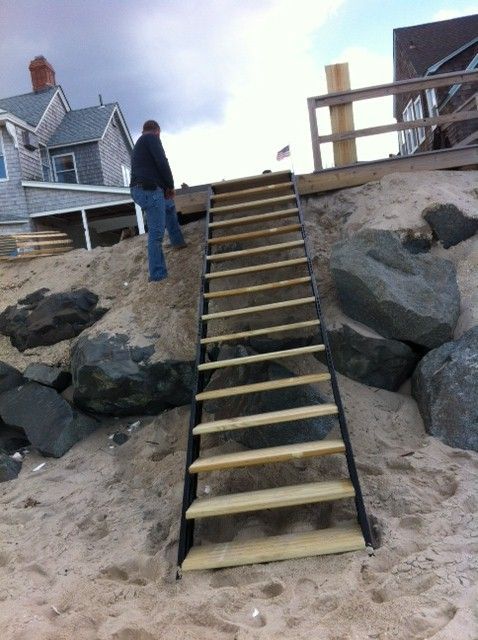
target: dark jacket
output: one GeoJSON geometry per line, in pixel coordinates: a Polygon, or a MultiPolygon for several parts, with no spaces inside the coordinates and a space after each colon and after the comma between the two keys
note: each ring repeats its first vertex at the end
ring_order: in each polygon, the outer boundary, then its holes
{"type": "Polygon", "coordinates": [[[158,186],[164,189],[174,189],[174,182],[171,170],[161,142],[158,136],[153,134],[142,134],[135,144],[132,155],[131,172],[131,187],[139,183],[149,185],[158,186]]]}

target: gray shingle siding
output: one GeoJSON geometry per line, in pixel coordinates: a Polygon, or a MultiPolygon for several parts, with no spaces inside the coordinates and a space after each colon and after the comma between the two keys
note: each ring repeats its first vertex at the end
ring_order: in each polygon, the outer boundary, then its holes
{"type": "Polygon", "coordinates": [[[40,120],[52,97],[59,87],[51,87],[45,90],[37,92],[32,92],[16,96],[0,99],[0,108],[14,114],[32,126],[36,127],[40,120]]]}
{"type": "Polygon", "coordinates": [[[85,206],[110,202],[124,201],[130,198],[129,191],[125,191],[125,194],[104,193],[81,191],[71,191],[60,189],[55,189],[29,187],[25,188],[26,198],[28,203],[29,213],[34,213],[46,211],[55,211],[72,208],[76,208],[80,209],[85,206]]]}
{"type": "Polygon", "coordinates": [[[131,165],[131,149],[126,139],[122,126],[117,122],[115,127],[113,123],[116,119],[116,113],[106,130],[104,138],[99,143],[101,162],[103,170],[104,184],[107,186],[123,186],[123,182],[122,165],[126,165],[129,169],[131,165]]]}
{"type": "Polygon", "coordinates": [[[24,146],[22,134],[22,130],[17,127],[18,148],[18,152],[22,169],[22,180],[42,180],[42,174],[40,150],[38,148],[34,150],[29,150],[24,146]]]}
{"type": "Polygon", "coordinates": [[[37,129],[38,138],[41,143],[46,144],[52,134],[58,127],[66,114],[66,109],[58,93],[52,101],[41,122],[37,129]]]}
{"type": "Polygon", "coordinates": [[[81,184],[100,185],[104,184],[103,172],[102,167],[99,146],[97,142],[75,145],[70,145],[63,147],[52,149],[50,153],[53,162],[54,156],[70,153],[74,153],[78,177],[78,182],[81,184]]]}
{"type": "MultiPolygon", "coordinates": [[[[23,188],[21,186],[22,174],[18,151],[14,146],[13,140],[6,131],[5,127],[0,127],[0,134],[2,137],[7,169],[8,181],[0,181],[0,221],[28,219],[28,212],[26,199],[23,188]]],[[[30,228],[25,225],[24,231],[30,228]]]]}

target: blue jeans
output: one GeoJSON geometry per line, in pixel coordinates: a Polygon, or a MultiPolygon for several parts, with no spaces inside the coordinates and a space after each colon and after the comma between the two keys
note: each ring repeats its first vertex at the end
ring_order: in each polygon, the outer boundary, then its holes
{"type": "Polygon", "coordinates": [[[167,269],[162,248],[164,233],[166,227],[172,246],[184,245],[184,238],[178,222],[174,199],[165,199],[163,190],[159,188],[153,191],[148,191],[136,186],[131,188],[132,199],[146,212],[148,231],[148,256],[150,280],[155,281],[164,279],[167,275],[167,269]]]}

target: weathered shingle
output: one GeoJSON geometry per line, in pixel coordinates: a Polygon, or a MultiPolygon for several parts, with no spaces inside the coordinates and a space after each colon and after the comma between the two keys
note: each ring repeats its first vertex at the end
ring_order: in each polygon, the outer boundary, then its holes
{"type": "Polygon", "coordinates": [[[103,106],[98,106],[75,110],[66,113],[62,121],[48,142],[48,147],[68,145],[101,138],[104,132],[116,104],[108,104],[103,106]]]}
{"type": "Polygon", "coordinates": [[[56,91],[59,87],[51,87],[42,91],[29,93],[6,98],[0,98],[0,108],[22,119],[32,126],[36,127],[56,91]]]}
{"type": "Polygon", "coordinates": [[[478,14],[436,22],[395,29],[394,33],[395,39],[395,46],[400,42],[402,48],[407,51],[407,56],[415,69],[418,76],[423,76],[429,67],[441,60],[478,36],[478,14]]]}

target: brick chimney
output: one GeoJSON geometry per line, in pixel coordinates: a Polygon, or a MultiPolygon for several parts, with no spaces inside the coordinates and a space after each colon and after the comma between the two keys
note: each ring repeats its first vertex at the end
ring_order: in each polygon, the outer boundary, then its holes
{"type": "Polygon", "coordinates": [[[29,68],[31,76],[33,91],[37,92],[50,87],[55,86],[55,71],[51,65],[44,56],[37,56],[29,63],[29,68]]]}

